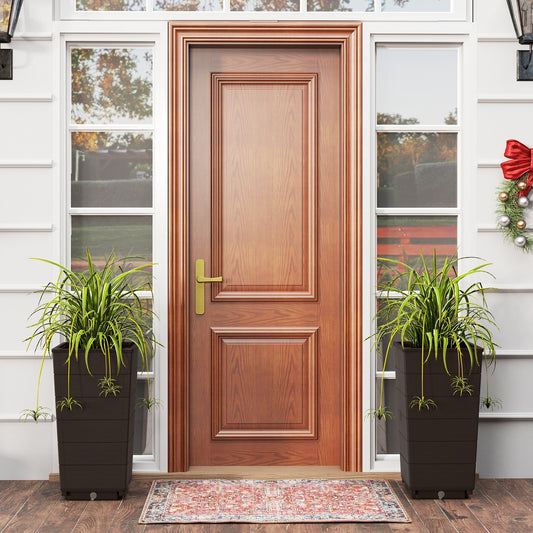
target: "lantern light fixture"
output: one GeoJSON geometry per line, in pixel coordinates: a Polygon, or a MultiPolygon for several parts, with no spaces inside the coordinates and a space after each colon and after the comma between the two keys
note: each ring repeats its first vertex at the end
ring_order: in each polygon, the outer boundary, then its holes
{"type": "MultiPolygon", "coordinates": [[[[0,43],[10,43],[15,31],[23,2],[23,0],[0,0],[0,43]]],[[[0,79],[5,79],[9,80],[13,79],[13,53],[12,49],[0,49],[0,79]]]]}
{"type": "Polygon", "coordinates": [[[532,59],[533,47],[533,0],[507,0],[507,3],[514,28],[520,44],[529,45],[529,51],[520,49],[517,53],[517,80],[533,80],[533,63],[532,59]]]}

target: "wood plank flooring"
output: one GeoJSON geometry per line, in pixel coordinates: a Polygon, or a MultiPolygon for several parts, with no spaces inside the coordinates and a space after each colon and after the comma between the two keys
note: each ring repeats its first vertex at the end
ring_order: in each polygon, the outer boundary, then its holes
{"type": "Polygon", "coordinates": [[[0,532],[13,533],[71,533],[165,532],[188,533],[421,533],[446,533],[450,532],[471,533],[533,533],[533,479],[479,480],[472,496],[466,500],[413,500],[409,498],[401,482],[393,480],[390,483],[413,521],[408,524],[366,524],[356,523],[338,524],[332,523],[316,524],[249,524],[139,525],[138,521],[151,481],[140,479],[132,481],[128,495],[122,501],[65,501],[62,497],[57,483],[49,481],[0,481],[0,532]]]}

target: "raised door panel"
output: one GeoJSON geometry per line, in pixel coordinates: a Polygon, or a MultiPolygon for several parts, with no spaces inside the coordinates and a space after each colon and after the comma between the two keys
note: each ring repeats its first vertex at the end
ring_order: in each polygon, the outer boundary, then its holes
{"type": "Polygon", "coordinates": [[[212,328],[212,385],[213,439],[250,439],[317,438],[317,328],[300,329],[296,328],[212,328]]]}
{"type": "Polygon", "coordinates": [[[212,130],[213,146],[212,169],[212,254],[214,271],[224,272],[224,282],[212,287],[212,298],[219,300],[316,300],[316,170],[315,157],[316,135],[316,73],[275,74],[213,73],[212,78],[212,130]]]}

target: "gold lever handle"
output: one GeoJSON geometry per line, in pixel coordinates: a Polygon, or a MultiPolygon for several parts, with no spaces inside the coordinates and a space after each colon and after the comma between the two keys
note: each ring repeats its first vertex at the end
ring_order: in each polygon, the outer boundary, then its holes
{"type": "Polygon", "coordinates": [[[202,316],[205,312],[205,294],[204,285],[205,283],[220,282],[222,281],[222,276],[214,277],[205,277],[205,261],[202,259],[197,259],[195,265],[195,313],[202,316]]]}

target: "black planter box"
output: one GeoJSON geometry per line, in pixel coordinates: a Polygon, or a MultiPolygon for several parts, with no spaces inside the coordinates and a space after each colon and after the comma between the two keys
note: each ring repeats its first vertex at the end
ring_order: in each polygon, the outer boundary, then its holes
{"type": "MultiPolygon", "coordinates": [[[[126,367],[121,367],[117,377],[116,356],[113,351],[111,357],[113,377],[117,378],[116,383],[122,388],[117,396],[100,396],[99,381],[105,374],[104,356],[100,350],[91,350],[89,354],[89,367],[93,376],[88,374],[85,363],[84,351],[80,349],[78,362],[72,356],[70,372],[70,395],[81,404],[84,409],[74,406],[72,410],[56,408],[60,479],[61,490],[64,498],[74,500],[105,499],[118,499],[124,497],[131,479],[133,452],[133,440],[136,394],[138,348],[132,343],[123,343],[122,352],[126,367]]],[[[56,402],[67,396],[67,369],[68,343],[63,343],[52,350],[53,355],[55,392],[56,402]]]]}
{"type": "MultiPolygon", "coordinates": [[[[450,379],[457,374],[457,354],[455,349],[447,349],[447,362],[450,375],[444,369],[441,351],[436,361],[434,352],[424,366],[424,396],[430,398],[437,404],[437,408],[421,409],[409,407],[412,399],[421,394],[421,349],[403,348],[400,343],[394,343],[392,355],[396,363],[397,413],[400,438],[400,455],[402,479],[414,498],[466,498],[473,491],[475,484],[480,388],[480,366],[474,365],[471,371],[469,356],[464,357],[464,373],[473,387],[473,394],[453,395],[450,379]]],[[[478,358],[481,363],[482,350],[478,349],[478,358]]]]}

